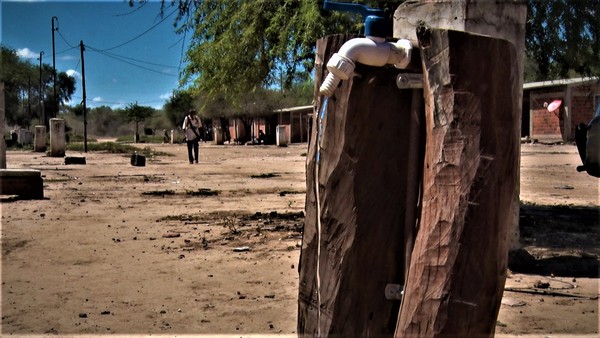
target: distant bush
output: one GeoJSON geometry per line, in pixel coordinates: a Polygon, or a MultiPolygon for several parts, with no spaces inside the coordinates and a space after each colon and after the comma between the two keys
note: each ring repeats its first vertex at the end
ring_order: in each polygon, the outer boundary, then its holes
{"type": "MultiPolygon", "coordinates": [[[[69,142],[84,142],[84,136],[79,134],[75,135],[69,135],[69,142]]],[[[97,142],[97,139],[91,138],[88,137],[87,141],[90,142],[97,142]]]]}
{"type": "MultiPolygon", "coordinates": [[[[122,154],[133,154],[137,152],[139,154],[147,157],[154,156],[171,156],[170,154],[163,152],[158,152],[154,150],[149,147],[141,148],[127,144],[118,143],[114,142],[89,142],[88,145],[87,150],[90,151],[104,152],[122,154]]],[[[69,143],[66,150],[84,152],[84,143],[69,143]]]]}
{"type": "MultiPolygon", "coordinates": [[[[164,135],[140,135],[140,139],[138,143],[163,143],[164,139],[164,135]]],[[[122,136],[117,138],[117,142],[128,142],[132,143],[134,140],[133,141],[133,136],[129,135],[127,136],[122,136]]]]}

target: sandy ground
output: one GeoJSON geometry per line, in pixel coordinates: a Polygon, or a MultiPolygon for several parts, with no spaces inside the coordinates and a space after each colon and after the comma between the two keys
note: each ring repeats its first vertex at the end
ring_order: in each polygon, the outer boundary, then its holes
{"type": "MultiPolygon", "coordinates": [[[[306,143],[283,148],[272,146],[219,146],[202,144],[200,164],[188,165],[185,145],[150,145],[153,149],[173,155],[148,157],[145,167],[132,166],[128,155],[97,153],[67,153],[67,156],[85,156],[86,165],[64,165],[64,159],[26,151],[8,151],[7,158],[8,168],[32,168],[41,170],[44,180],[44,200],[14,200],[4,197],[0,205],[2,217],[2,282],[1,335],[28,335],[137,334],[144,335],[219,334],[233,336],[296,335],[298,264],[304,208],[306,143]]],[[[575,146],[527,145],[522,148],[521,198],[526,204],[521,214],[522,240],[525,254],[518,271],[510,271],[496,332],[500,336],[599,336],[598,311],[598,264],[600,236],[598,217],[598,179],[574,171],[579,161],[575,146]]]]}

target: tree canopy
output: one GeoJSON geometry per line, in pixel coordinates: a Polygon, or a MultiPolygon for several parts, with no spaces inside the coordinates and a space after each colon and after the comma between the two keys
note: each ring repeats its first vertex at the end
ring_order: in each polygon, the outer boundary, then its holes
{"type": "MultiPolygon", "coordinates": [[[[2,45],[0,60],[0,81],[5,82],[5,107],[7,123],[28,126],[33,119],[41,119],[44,112],[48,114],[55,111],[53,84],[52,78],[53,70],[48,64],[42,64],[40,73],[40,65],[35,65],[27,61],[21,60],[15,51],[2,45]]],[[[63,72],[59,72],[57,78],[57,93],[59,105],[71,99],[75,89],[75,79],[63,72]]]]}
{"type": "Polygon", "coordinates": [[[528,70],[525,75],[525,81],[536,81],[577,76],[600,76],[600,0],[550,0],[544,1],[528,0],[528,17],[526,31],[526,52],[528,59],[528,70]]]}
{"type": "MultiPolygon", "coordinates": [[[[220,101],[224,95],[234,106],[240,104],[242,95],[259,87],[267,88],[275,86],[287,91],[295,82],[309,79],[314,62],[314,50],[317,38],[336,33],[359,33],[362,27],[362,19],[356,15],[323,10],[323,0],[202,0],[180,0],[167,2],[163,0],[163,6],[177,5],[180,12],[175,24],[179,32],[192,34],[191,43],[187,53],[188,64],[181,77],[181,84],[189,84],[194,93],[204,93],[208,100],[220,101]]],[[[526,47],[527,63],[525,79],[531,81],[580,76],[598,75],[600,71],[599,7],[600,0],[528,0],[528,16],[526,34],[526,47]]],[[[392,13],[404,0],[359,1],[372,7],[385,9],[387,13],[392,13]]]]}
{"type": "Polygon", "coordinates": [[[138,102],[129,104],[126,108],[121,111],[124,122],[134,122],[135,126],[134,142],[139,142],[139,135],[138,131],[139,123],[150,117],[155,113],[155,109],[151,107],[138,105],[138,102]]]}

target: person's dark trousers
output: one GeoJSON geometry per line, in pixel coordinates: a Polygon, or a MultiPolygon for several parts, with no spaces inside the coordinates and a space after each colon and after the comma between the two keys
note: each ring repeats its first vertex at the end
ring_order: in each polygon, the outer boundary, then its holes
{"type": "Polygon", "coordinates": [[[198,141],[187,141],[187,146],[189,162],[191,163],[195,162],[198,163],[199,155],[199,145],[198,141]]]}

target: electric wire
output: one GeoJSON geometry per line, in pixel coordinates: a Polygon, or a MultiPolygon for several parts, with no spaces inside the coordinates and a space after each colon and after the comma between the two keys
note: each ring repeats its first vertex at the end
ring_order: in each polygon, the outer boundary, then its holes
{"type": "Polygon", "coordinates": [[[175,69],[179,67],[167,65],[150,62],[137,59],[117,54],[98,50],[93,47],[89,46],[86,46],[89,48],[102,54],[104,54],[108,56],[113,56],[113,57],[126,59],[137,62],[142,63],[143,63],[155,66],[164,67],[175,69]]]}
{"type": "Polygon", "coordinates": [[[70,47],[72,48],[70,49],[76,48],[79,46],[74,46],[70,44],[62,34],[60,30],[57,27],[56,32],[57,30],[58,34],[65,43],[70,47]]]}
{"type": "Polygon", "coordinates": [[[144,7],[149,1],[148,2],[144,2],[140,4],[139,5],[139,6],[134,9],[130,11],[125,13],[113,15],[117,17],[122,16],[126,16],[134,13],[144,7]]]}
{"type": "Polygon", "coordinates": [[[159,25],[172,15],[177,11],[178,11],[178,8],[174,10],[166,16],[164,17],[158,22],[143,32],[132,38],[118,45],[109,48],[103,49],[101,50],[103,51],[107,51],[115,49],[123,46],[130,43],[144,35],[159,25]]]}
{"type": "MultiPolygon", "coordinates": [[[[154,66],[177,69],[179,74],[183,61],[183,56],[185,49],[185,41],[187,30],[184,32],[184,36],[168,48],[170,48],[182,41],[181,53],[178,67],[145,61],[129,57],[108,52],[109,51],[121,47],[134,41],[152,30],[162,23],[176,12],[178,11],[178,7],[165,16],[159,21],[138,35],[118,45],[105,49],[99,49],[88,45],[87,47],[91,50],[103,55],[144,70],[167,76],[178,78],[178,75],[171,74],[134,63],[135,62],[141,63],[154,66]],[[134,62],[127,61],[129,60],[134,61],[134,62]]],[[[74,49],[77,49],[81,46],[75,46],[68,42],[68,41],[59,29],[59,20],[56,16],[57,26],[55,29],[63,41],[70,48],[54,53],[56,55],[68,52],[74,49]]],[[[127,13],[115,16],[128,15],[138,10],[147,3],[143,3],[141,6],[134,10],[127,13]]],[[[121,102],[99,101],[93,101],[95,102],[113,104],[124,104],[121,102]]],[[[77,70],[81,61],[80,57],[74,70],[77,70]]],[[[158,100],[148,102],[160,102],[158,100]]]]}
{"type": "MultiPolygon", "coordinates": [[[[99,50],[93,47],[89,46],[87,46],[89,49],[98,53],[114,59],[127,64],[146,70],[167,76],[176,77],[178,77],[178,75],[171,74],[160,71],[143,66],[123,59],[123,58],[106,53],[105,50],[99,50]]],[[[143,62],[139,60],[138,60],[138,62],[143,62]]]]}

